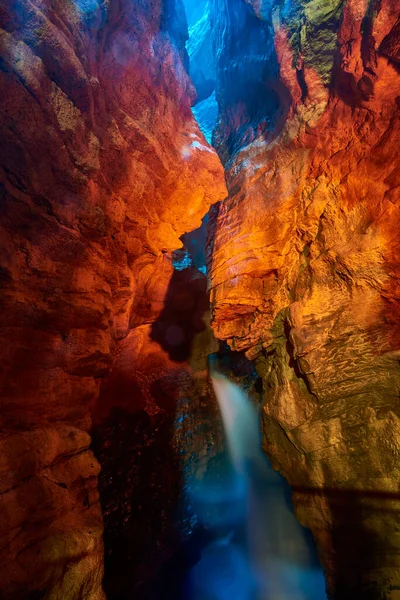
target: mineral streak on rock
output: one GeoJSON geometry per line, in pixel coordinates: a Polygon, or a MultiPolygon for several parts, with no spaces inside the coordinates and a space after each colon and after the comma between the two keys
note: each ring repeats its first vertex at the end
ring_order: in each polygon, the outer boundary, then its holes
{"type": "MultiPolygon", "coordinates": [[[[185,69],[186,57],[184,46],[187,35],[182,6],[178,0],[145,2],[80,0],[56,1],[3,0],[0,7],[0,117],[2,136],[0,147],[1,361],[1,551],[0,596],[5,599],[44,598],[99,600],[104,597],[101,586],[103,570],[102,518],[96,482],[100,466],[90,449],[90,412],[98,396],[100,383],[119,351],[118,340],[150,340],[145,334],[162,310],[172,270],[169,252],[182,245],[178,237],[199,225],[210,204],[225,196],[223,172],[215,152],[207,145],[190,112],[193,90],[185,69]]],[[[139,400],[132,394],[131,403],[139,400]]]]}
{"type": "Polygon", "coordinates": [[[264,385],[263,425],[265,448],[273,463],[295,488],[294,498],[299,519],[311,529],[317,541],[331,598],[394,598],[400,585],[398,544],[400,428],[399,392],[400,386],[400,253],[399,238],[400,143],[399,2],[355,0],[272,3],[268,1],[232,0],[218,22],[217,93],[220,115],[214,136],[226,168],[229,199],[211,210],[209,266],[214,329],[217,337],[256,360],[264,385]]]}

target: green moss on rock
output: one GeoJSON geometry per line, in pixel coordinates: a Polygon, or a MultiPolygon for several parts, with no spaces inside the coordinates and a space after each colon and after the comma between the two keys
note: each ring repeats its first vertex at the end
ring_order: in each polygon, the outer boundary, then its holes
{"type": "Polygon", "coordinates": [[[324,83],[328,84],[330,81],[337,44],[337,32],[345,0],[296,0],[289,9],[282,9],[281,20],[288,28],[290,33],[289,40],[294,53],[294,65],[301,54],[304,58],[306,65],[315,69],[321,77],[324,83]]]}

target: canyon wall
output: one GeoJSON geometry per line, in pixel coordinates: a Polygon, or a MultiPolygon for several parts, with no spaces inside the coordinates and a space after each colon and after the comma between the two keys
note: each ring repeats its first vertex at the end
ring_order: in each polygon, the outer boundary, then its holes
{"type": "Polygon", "coordinates": [[[0,117],[2,136],[0,148],[1,358],[1,421],[0,514],[1,552],[0,595],[4,600],[30,598],[93,600],[103,598],[103,526],[98,487],[99,464],[90,448],[91,413],[99,420],[107,415],[114,398],[117,405],[126,404],[131,412],[147,403],[138,385],[119,397],[118,386],[107,397],[107,385],[100,386],[111,366],[132,373],[135,358],[143,372],[162,365],[164,374],[179,363],[153,338],[152,325],[164,311],[173,269],[171,252],[182,245],[178,237],[199,225],[210,204],[225,196],[224,172],[214,151],[207,145],[189,110],[195,94],[186,72],[186,22],[180,1],[73,0],[5,0],[0,7],[0,117]],[[98,399],[102,388],[103,405],[98,399]]]}
{"type": "Polygon", "coordinates": [[[243,350],[254,359],[263,382],[263,430],[266,453],[292,486],[295,508],[300,521],[311,529],[317,543],[331,598],[397,599],[400,587],[399,513],[400,403],[400,289],[399,202],[400,180],[400,54],[399,1],[338,0],[272,3],[268,0],[232,0],[214,3],[213,35],[215,41],[219,119],[213,137],[226,169],[229,199],[211,209],[209,263],[214,332],[235,350],[243,350]]]}

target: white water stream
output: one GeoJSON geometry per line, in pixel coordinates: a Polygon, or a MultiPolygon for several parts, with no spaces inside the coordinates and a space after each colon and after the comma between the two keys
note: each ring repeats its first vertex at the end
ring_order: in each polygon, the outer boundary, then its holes
{"type": "Polygon", "coordinates": [[[306,532],[293,515],[287,484],[279,474],[274,471],[262,451],[259,417],[254,407],[240,388],[219,374],[213,374],[212,381],[222,416],[229,453],[228,469],[221,477],[203,481],[194,492],[199,510],[199,516],[205,525],[216,533],[216,540],[203,551],[202,558],[191,572],[191,600],[326,600],[325,584],[321,569],[313,558],[306,532]]]}

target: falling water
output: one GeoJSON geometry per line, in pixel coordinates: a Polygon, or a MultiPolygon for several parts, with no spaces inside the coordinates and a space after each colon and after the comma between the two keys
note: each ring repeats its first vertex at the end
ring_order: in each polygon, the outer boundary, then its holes
{"type": "Polygon", "coordinates": [[[221,375],[213,374],[212,381],[222,416],[229,453],[227,458],[193,486],[193,497],[199,517],[205,527],[213,531],[216,540],[203,551],[201,559],[190,572],[190,600],[326,600],[324,579],[320,568],[313,559],[305,531],[295,519],[291,507],[287,484],[280,475],[275,472],[262,452],[259,420],[257,412],[240,388],[221,375]]]}

